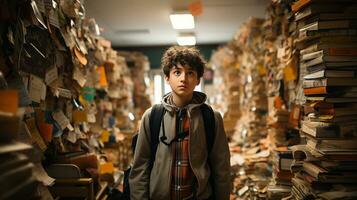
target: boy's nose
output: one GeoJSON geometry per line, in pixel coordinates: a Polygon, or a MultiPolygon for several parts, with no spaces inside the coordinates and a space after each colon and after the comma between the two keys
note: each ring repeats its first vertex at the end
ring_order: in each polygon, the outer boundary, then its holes
{"type": "Polygon", "coordinates": [[[181,81],[185,81],[187,77],[187,74],[186,73],[182,73],[181,77],[181,81]]]}

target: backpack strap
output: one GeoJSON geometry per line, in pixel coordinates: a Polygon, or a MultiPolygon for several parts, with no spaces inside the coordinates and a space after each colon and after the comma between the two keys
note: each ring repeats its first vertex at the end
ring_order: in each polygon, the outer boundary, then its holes
{"type": "MultiPolygon", "coordinates": [[[[201,111],[204,123],[205,132],[207,148],[208,155],[207,160],[208,166],[209,164],[210,169],[212,168],[212,164],[209,158],[209,156],[212,150],[213,145],[215,138],[215,133],[216,129],[215,124],[215,117],[213,109],[208,105],[206,104],[202,104],[200,108],[201,108],[201,111]]],[[[209,181],[213,190],[212,190],[212,192],[211,199],[215,199],[214,189],[213,189],[214,185],[214,180],[212,174],[211,175],[209,178],[209,181]]]]}
{"type": "Polygon", "coordinates": [[[151,149],[151,153],[149,165],[150,171],[153,167],[153,164],[155,160],[155,156],[156,154],[157,148],[159,141],[159,135],[161,122],[164,114],[165,109],[164,108],[162,104],[155,104],[152,108],[150,116],[150,127],[151,149]]]}
{"type": "Polygon", "coordinates": [[[204,123],[205,133],[206,137],[207,149],[208,153],[210,153],[212,149],[215,137],[215,118],[213,110],[210,106],[206,104],[202,104],[200,108],[201,108],[201,111],[204,123]]]}

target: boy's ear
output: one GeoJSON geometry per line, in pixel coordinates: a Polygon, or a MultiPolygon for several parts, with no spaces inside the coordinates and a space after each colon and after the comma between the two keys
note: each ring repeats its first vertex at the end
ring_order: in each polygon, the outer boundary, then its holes
{"type": "Polygon", "coordinates": [[[198,81],[196,85],[199,85],[201,80],[201,78],[198,78],[198,81]]]}
{"type": "Polygon", "coordinates": [[[169,81],[169,76],[164,75],[164,78],[167,84],[169,81]]]}

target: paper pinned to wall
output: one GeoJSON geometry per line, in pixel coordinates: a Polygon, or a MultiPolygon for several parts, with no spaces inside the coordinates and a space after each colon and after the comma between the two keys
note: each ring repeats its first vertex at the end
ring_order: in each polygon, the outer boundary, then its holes
{"type": "Polygon", "coordinates": [[[108,131],[104,130],[103,132],[102,130],[101,137],[101,141],[104,142],[108,142],[109,140],[109,135],[110,135],[108,131]]]}
{"type": "Polygon", "coordinates": [[[74,110],[73,113],[73,119],[74,123],[88,122],[87,121],[87,112],[79,110],[74,110]]]}
{"type": "Polygon", "coordinates": [[[54,96],[67,98],[69,99],[72,98],[72,92],[70,90],[62,88],[56,88],[54,94],[56,95],[54,96]]]}
{"type": "Polygon", "coordinates": [[[49,85],[58,78],[58,74],[57,67],[52,67],[51,69],[46,72],[45,79],[46,84],[49,85]]]}
{"type": "Polygon", "coordinates": [[[66,139],[72,143],[74,143],[72,144],[76,143],[77,139],[77,135],[76,132],[72,131],[71,131],[69,132],[68,133],[66,139]]]}
{"type": "Polygon", "coordinates": [[[45,99],[44,98],[46,95],[46,86],[43,82],[42,79],[37,77],[38,76],[30,75],[29,88],[29,98],[33,101],[39,103],[40,103],[41,99],[45,99]]]}
{"type": "Polygon", "coordinates": [[[99,76],[99,86],[102,87],[107,87],[108,85],[106,75],[104,66],[101,66],[97,67],[97,72],[99,76]]]}
{"type": "Polygon", "coordinates": [[[78,67],[74,67],[73,78],[73,79],[77,81],[78,84],[82,87],[84,86],[87,81],[85,76],[83,74],[78,67]]]}
{"type": "Polygon", "coordinates": [[[54,120],[58,123],[62,130],[64,130],[70,123],[68,119],[61,110],[53,113],[52,112],[52,116],[54,120]]]}
{"type": "Polygon", "coordinates": [[[26,124],[27,128],[30,132],[32,137],[32,141],[36,143],[39,147],[42,150],[40,151],[45,151],[47,149],[47,145],[45,143],[38,130],[36,126],[35,118],[30,118],[26,120],[26,124]]]}
{"type": "Polygon", "coordinates": [[[78,60],[82,65],[86,65],[88,62],[84,54],[79,50],[78,50],[76,46],[73,48],[73,50],[75,55],[78,60]]]}
{"type": "Polygon", "coordinates": [[[43,28],[47,29],[46,25],[45,24],[44,20],[39,10],[35,1],[31,1],[31,4],[30,2],[33,12],[34,16],[35,14],[35,18],[36,18],[38,23],[42,25],[43,28]]]}

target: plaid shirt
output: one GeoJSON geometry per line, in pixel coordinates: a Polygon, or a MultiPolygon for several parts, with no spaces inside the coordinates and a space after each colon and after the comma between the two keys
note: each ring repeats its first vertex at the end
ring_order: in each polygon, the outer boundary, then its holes
{"type": "MultiPolygon", "coordinates": [[[[187,136],[183,139],[177,142],[174,142],[171,147],[174,156],[173,157],[172,175],[171,188],[171,199],[175,200],[188,199],[194,196],[193,191],[196,180],[189,161],[189,133],[190,135],[189,128],[190,128],[189,119],[187,115],[187,110],[183,110],[181,116],[177,113],[176,128],[176,135],[180,132],[188,132],[187,136]]],[[[168,99],[169,103],[174,105],[173,98],[171,95],[168,99]]],[[[195,99],[192,99],[190,103],[197,103],[195,99]]]]}
{"type": "Polygon", "coordinates": [[[189,120],[187,116],[187,111],[183,111],[183,114],[177,118],[176,129],[176,134],[183,131],[188,133],[186,137],[172,144],[172,148],[174,155],[174,160],[172,168],[171,196],[171,199],[175,199],[179,200],[189,198],[193,196],[193,189],[195,181],[195,177],[189,162],[189,136],[188,138],[189,132],[189,120]]]}

